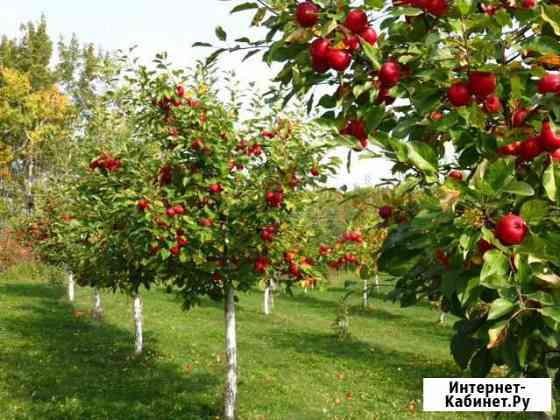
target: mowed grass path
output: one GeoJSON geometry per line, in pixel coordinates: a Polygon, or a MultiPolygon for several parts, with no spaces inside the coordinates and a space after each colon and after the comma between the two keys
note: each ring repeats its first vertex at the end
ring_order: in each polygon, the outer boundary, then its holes
{"type": "MultiPolygon", "coordinates": [[[[190,312],[184,312],[175,296],[158,289],[144,293],[146,354],[140,358],[133,358],[133,329],[130,300],[126,296],[103,293],[105,317],[101,322],[92,320],[89,315],[75,316],[73,309],[90,311],[93,294],[91,289],[77,288],[76,304],[72,306],[67,302],[64,289],[43,282],[18,280],[0,276],[0,419],[112,419],[155,419],[160,420],[220,418],[224,365],[223,340],[223,310],[221,304],[208,301],[190,312]]],[[[241,419],[451,419],[489,419],[494,417],[480,413],[452,414],[423,413],[421,409],[422,377],[461,377],[447,350],[452,327],[436,325],[438,314],[426,307],[404,309],[375,298],[368,311],[359,310],[359,298],[355,297],[351,320],[352,341],[338,342],[330,330],[342,289],[333,285],[326,291],[296,292],[295,296],[277,295],[273,314],[267,317],[261,314],[262,294],[257,290],[239,295],[238,326],[240,380],[239,389],[239,413],[241,419]]],[[[515,418],[505,413],[501,418],[515,418]]]]}

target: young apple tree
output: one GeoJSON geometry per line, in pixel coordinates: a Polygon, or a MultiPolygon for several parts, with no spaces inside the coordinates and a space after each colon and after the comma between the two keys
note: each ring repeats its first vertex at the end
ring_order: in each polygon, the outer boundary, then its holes
{"type": "Polygon", "coordinates": [[[404,305],[415,302],[417,296],[434,289],[447,296],[451,312],[460,317],[452,348],[457,361],[478,376],[487,374],[493,364],[509,366],[512,375],[554,375],[555,358],[559,356],[560,334],[556,289],[560,264],[555,250],[560,230],[557,212],[558,137],[556,128],[560,82],[557,64],[560,6],[548,1],[476,2],[448,0],[377,2],[315,0],[278,2],[265,0],[237,6],[231,12],[257,8],[253,23],[269,30],[267,38],[229,47],[264,51],[263,60],[284,65],[276,77],[287,96],[307,95],[311,109],[318,105],[326,108],[322,118],[337,126],[343,136],[356,142],[356,149],[367,148],[370,141],[387,158],[395,162],[393,171],[405,177],[404,186],[426,193],[425,206],[410,223],[393,227],[384,248],[381,267],[412,282],[412,276],[423,283],[401,289],[405,281],[398,283],[404,305]],[[449,272],[440,283],[434,279],[434,258],[449,272]],[[332,86],[318,101],[310,93],[319,93],[318,85],[332,86]],[[483,253],[483,266],[472,263],[483,253]]]}

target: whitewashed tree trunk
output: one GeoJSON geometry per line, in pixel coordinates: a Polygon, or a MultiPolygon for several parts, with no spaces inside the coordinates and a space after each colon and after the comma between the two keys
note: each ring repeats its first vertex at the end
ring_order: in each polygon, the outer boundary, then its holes
{"type": "Polygon", "coordinates": [[[133,296],[133,314],[135,325],[135,354],[138,355],[142,354],[143,350],[143,305],[141,297],[139,293],[135,293],[133,296]]]}
{"type": "Polygon", "coordinates": [[[439,321],[440,324],[444,324],[446,322],[447,314],[445,312],[441,312],[440,314],[439,321]]]}
{"type": "Polygon", "coordinates": [[[377,293],[381,292],[380,291],[380,286],[379,277],[377,273],[376,272],[374,279],[377,293]]]}
{"type": "Polygon", "coordinates": [[[365,310],[368,306],[368,281],[369,280],[365,279],[363,281],[363,307],[365,310]]]}
{"type": "Polygon", "coordinates": [[[272,310],[274,306],[274,292],[276,289],[276,284],[273,278],[270,281],[270,285],[269,304],[271,310],[272,310]]]}
{"type": "Polygon", "coordinates": [[[96,287],[95,290],[94,298],[94,302],[93,317],[96,319],[101,319],[103,314],[103,310],[101,300],[101,296],[99,288],[96,287]]]}
{"type": "Polygon", "coordinates": [[[234,290],[233,285],[228,284],[226,293],[225,308],[225,341],[226,349],[227,369],[224,402],[224,418],[227,420],[235,420],[235,415],[237,392],[237,352],[236,329],[234,290]]]}
{"type": "Polygon", "coordinates": [[[69,273],[68,278],[68,291],[67,289],[68,294],[68,298],[71,303],[73,303],[75,298],[75,282],[73,273],[69,273]]]}
{"type": "Polygon", "coordinates": [[[266,286],[264,292],[264,300],[263,304],[264,308],[264,313],[265,315],[269,315],[271,310],[270,305],[271,288],[270,281],[267,281],[266,286]]]}
{"type": "Polygon", "coordinates": [[[25,177],[25,205],[26,213],[30,216],[33,212],[34,205],[33,190],[33,185],[34,165],[34,161],[31,157],[27,164],[27,173],[25,177]]]}

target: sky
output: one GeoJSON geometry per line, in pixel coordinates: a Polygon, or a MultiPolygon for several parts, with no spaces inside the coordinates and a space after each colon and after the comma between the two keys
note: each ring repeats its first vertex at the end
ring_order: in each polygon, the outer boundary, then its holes
{"type": "MultiPolygon", "coordinates": [[[[20,25],[31,20],[37,21],[43,13],[46,17],[50,35],[56,42],[61,36],[68,40],[75,32],[81,42],[90,42],[105,50],[127,49],[134,45],[138,45],[135,54],[148,63],[156,53],[166,51],[171,62],[178,67],[186,67],[209,54],[210,50],[203,48],[190,48],[196,41],[215,42],[214,28],[220,24],[228,34],[228,40],[245,36],[258,37],[257,29],[249,27],[251,12],[246,12],[230,15],[229,10],[241,0],[167,0],[163,2],[152,0],[20,0],[15,1],[0,1],[0,33],[13,37],[18,35],[20,25]]],[[[255,80],[257,88],[265,89],[274,75],[274,68],[270,68],[256,56],[242,64],[240,54],[226,54],[220,62],[222,69],[235,70],[239,81],[245,86],[255,80]]],[[[349,175],[344,167],[331,184],[336,186],[347,185],[351,187],[363,184],[376,184],[380,178],[389,176],[390,164],[379,159],[359,161],[353,158],[352,170],[349,175]]],[[[341,151],[340,156],[347,155],[341,151]]]]}

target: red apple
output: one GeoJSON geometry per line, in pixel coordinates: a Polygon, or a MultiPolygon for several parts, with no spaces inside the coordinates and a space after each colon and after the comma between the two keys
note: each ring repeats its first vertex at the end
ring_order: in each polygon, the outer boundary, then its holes
{"type": "Polygon", "coordinates": [[[366,14],[363,10],[359,9],[352,9],[348,14],[344,22],[344,26],[354,33],[358,34],[364,30],[368,25],[368,18],[366,14]]]}
{"type": "Polygon", "coordinates": [[[137,206],[139,210],[143,211],[150,208],[150,204],[148,200],[144,198],[143,198],[139,200],[138,199],[137,206]]]}
{"type": "Polygon", "coordinates": [[[469,79],[468,86],[470,91],[476,96],[482,98],[494,93],[496,89],[496,74],[488,72],[474,71],[469,74],[469,79]]]}
{"type": "Polygon", "coordinates": [[[352,59],[352,55],[348,52],[344,50],[340,49],[333,48],[329,48],[327,55],[327,60],[329,67],[339,72],[343,72],[350,66],[352,59]]]}
{"type": "Polygon", "coordinates": [[[326,61],[329,48],[330,48],[330,43],[328,39],[322,38],[317,38],[311,43],[310,48],[310,53],[312,57],[317,59],[326,61]]]}
{"type": "Polygon", "coordinates": [[[255,271],[258,273],[263,273],[267,270],[270,263],[268,257],[264,256],[259,256],[256,258],[255,265],[255,271]]]}
{"type": "Polygon", "coordinates": [[[447,0],[425,0],[423,3],[423,8],[430,13],[435,16],[440,17],[446,15],[448,11],[449,7],[447,0]]]}
{"type": "Polygon", "coordinates": [[[305,1],[297,5],[296,12],[296,20],[298,24],[302,27],[311,27],[315,25],[319,21],[320,17],[320,8],[316,4],[311,1],[305,1]]]}
{"type": "Polygon", "coordinates": [[[478,248],[481,255],[484,255],[484,253],[494,248],[494,246],[489,242],[483,239],[480,239],[478,242],[478,248]]]}
{"type": "Polygon", "coordinates": [[[194,150],[201,150],[204,148],[204,144],[202,140],[198,138],[199,139],[194,139],[191,143],[191,148],[194,150]]]}
{"type": "Polygon", "coordinates": [[[201,226],[208,227],[213,225],[213,220],[208,218],[201,218],[199,221],[199,223],[201,226]]]}
{"type": "Polygon", "coordinates": [[[560,92],[560,75],[558,74],[548,73],[540,79],[537,86],[538,92],[542,94],[551,93],[556,93],[560,92]]]}
{"type": "Polygon", "coordinates": [[[176,205],[173,210],[174,210],[175,215],[180,215],[184,214],[185,211],[183,206],[179,205],[176,205]]]}
{"type": "Polygon", "coordinates": [[[179,255],[181,251],[181,247],[177,244],[170,248],[170,253],[175,256],[177,256],[179,255]]]}
{"type": "Polygon", "coordinates": [[[320,175],[319,168],[318,170],[317,166],[313,166],[310,172],[312,176],[316,177],[320,175]]]}
{"type": "Polygon", "coordinates": [[[522,161],[530,161],[540,155],[543,151],[543,147],[539,137],[533,137],[521,142],[519,149],[519,155],[522,161]]]}
{"type": "Polygon", "coordinates": [[[462,181],[463,179],[463,174],[461,171],[457,170],[453,170],[449,172],[448,176],[453,179],[457,181],[462,181]]]}
{"type": "Polygon", "coordinates": [[[176,86],[176,92],[177,96],[182,97],[180,98],[184,97],[185,93],[185,89],[183,85],[180,84],[176,86]]]}
{"type": "Polygon", "coordinates": [[[528,230],[526,223],[521,217],[510,213],[501,218],[496,225],[495,232],[496,237],[505,245],[516,245],[521,244],[524,240],[528,230]]]}
{"type": "Polygon", "coordinates": [[[452,85],[448,90],[447,94],[448,98],[452,105],[456,107],[466,106],[470,104],[472,99],[471,93],[469,89],[466,84],[461,82],[457,82],[452,85]]]}
{"type": "Polygon", "coordinates": [[[520,108],[520,109],[515,110],[512,115],[512,123],[513,127],[519,127],[523,126],[526,119],[529,113],[529,111],[528,110],[524,108],[520,108]]]}
{"type": "Polygon", "coordinates": [[[521,152],[520,151],[521,142],[517,141],[500,147],[497,150],[498,153],[504,155],[517,155],[521,152]]]}
{"type": "Polygon", "coordinates": [[[484,108],[486,112],[491,114],[500,112],[502,109],[502,104],[500,100],[497,96],[493,95],[490,95],[485,99],[484,104],[484,108]]]}
{"type": "Polygon", "coordinates": [[[212,193],[219,193],[223,191],[223,187],[218,183],[214,183],[209,186],[209,192],[212,193]]]}
{"type": "Polygon", "coordinates": [[[382,84],[387,87],[391,87],[396,85],[400,80],[401,75],[399,63],[392,61],[388,62],[384,63],[379,71],[379,78],[382,84]]]}
{"type": "Polygon", "coordinates": [[[444,118],[444,114],[443,113],[438,111],[435,111],[430,114],[430,119],[433,121],[440,121],[444,118]]]}
{"type": "Polygon", "coordinates": [[[166,212],[167,216],[172,217],[176,216],[175,215],[175,211],[174,208],[169,208],[165,210],[167,211],[166,212]]]}
{"type": "Polygon", "coordinates": [[[550,153],[550,157],[554,160],[556,161],[560,161],[560,148],[550,153]]]}
{"type": "Polygon", "coordinates": [[[376,42],[378,37],[376,32],[373,28],[368,26],[363,30],[359,34],[362,39],[371,45],[375,45],[376,42]]]}
{"type": "Polygon", "coordinates": [[[543,122],[543,123],[540,135],[541,143],[545,150],[550,151],[554,151],[560,148],[560,137],[556,136],[548,120],[543,122]]]}
{"type": "Polygon", "coordinates": [[[536,5],[536,0],[523,0],[522,3],[522,7],[525,9],[533,9],[536,5]]]}
{"type": "Polygon", "coordinates": [[[327,72],[330,68],[329,63],[326,61],[319,59],[317,59],[313,57],[312,60],[312,69],[317,73],[323,74],[323,73],[327,72]]]}
{"type": "Polygon", "coordinates": [[[386,220],[390,218],[392,216],[393,212],[393,208],[390,206],[381,206],[383,207],[379,208],[379,215],[382,219],[386,220]]]}
{"type": "Polygon", "coordinates": [[[356,35],[350,35],[344,39],[344,43],[349,50],[354,51],[358,50],[360,47],[360,41],[358,36],[356,35]]]}

